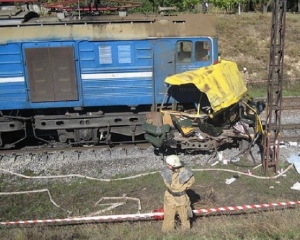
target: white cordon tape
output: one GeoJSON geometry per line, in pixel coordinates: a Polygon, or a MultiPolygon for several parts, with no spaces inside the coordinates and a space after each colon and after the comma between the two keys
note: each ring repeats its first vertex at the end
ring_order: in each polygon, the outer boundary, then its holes
{"type": "MultiPolygon", "coordinates": [[[[24,220],[14,221],[0,222],[0,225],[12,225],[33,224],[41,223],[43,224],[54,223],[65,224],[63,225],[70,224],[92,222],[116,222],[131,221],[154,220],[159,220],[163,219],[164,213],[158,211],[158,212],[139,214],[112,215],[101,216],[85,217],[79,217],[60,219],[31,220],[24,220]]],[[[197,210],[193,210],[194,214],[198,216],[205,214],[221,212],[232,211],[244,210],[255,209],[264,209],[272,207],[288,207],[298,205],[300,204],[300,201],[291,201],[289,202],[283,202],[264,204],[245,205],[239,206],[229,206],[217,208],[201,209],[197,210]]]]}

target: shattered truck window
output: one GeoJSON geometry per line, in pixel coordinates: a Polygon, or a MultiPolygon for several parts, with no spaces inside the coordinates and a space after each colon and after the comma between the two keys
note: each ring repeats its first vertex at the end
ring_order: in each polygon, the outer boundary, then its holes
{"type": "Polygon", "coordinates": [[[192,42],[190,41],[179,41],[177,44],[177,54],[178,62],[184,63],[188,63],[191,62],[192,48],[192,42]]]}
{"type": "Polygon", "coordinates": [[[209,41],[197,41],[195,44],[195,60],[198,61],[206,61],[210,60],[210,47],[209,41]]]}

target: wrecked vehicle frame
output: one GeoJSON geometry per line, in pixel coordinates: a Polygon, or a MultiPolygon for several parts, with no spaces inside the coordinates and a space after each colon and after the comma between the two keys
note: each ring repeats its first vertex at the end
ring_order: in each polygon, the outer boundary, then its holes
{"type": "Polygon", "coordinates": [[[160,108],[159,112],[153,112],[147,115],[147,119],[143,126],[145,133],[145,139],[161,152],[165,152],[171,149],[178,151],[184,151],[188,153],[203,151],[208,152],[215,152],[222,147],[236,145],[242,150],[248,149],[255,143],[260,143],[264,128],[259,114],[264,110],[265,105],[262,101],[254,102],[252,98],[247,94],[247,88],[235,62],[227,61],[223,60],[215,65],[174,75],[165,79],[168,89],[165,95],[165,99],[160,108]]]}

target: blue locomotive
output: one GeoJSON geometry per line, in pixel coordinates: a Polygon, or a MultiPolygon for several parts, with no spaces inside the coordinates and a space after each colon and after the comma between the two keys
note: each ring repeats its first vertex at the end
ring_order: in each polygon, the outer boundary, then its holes
{"type": "Polygon", "coordinates": [[[0,138],[0,148],[11,148],[21,141],[32,136],[40,141],[48,143],[67,143],[76,145],[87,144],[108,144],[124,136],[135,142],[144,132],[142,126],[149,112],[157,112],[164,98],[167,87],[163,80],[167,77],[179,73],[211,65],[218,62],[218,44],[215,29],[215,21],[213,16],[197,14],[169,16],[104,16],[83,16],[79,19],[64,17],[40,17],[24,21],[22,11],[0,21],[0,138]]]}

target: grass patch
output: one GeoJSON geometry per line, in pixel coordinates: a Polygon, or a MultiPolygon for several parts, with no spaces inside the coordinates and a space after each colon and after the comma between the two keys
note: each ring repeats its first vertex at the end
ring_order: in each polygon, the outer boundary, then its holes
{"type": "MultiPolygon", "coordinates": [[[[251,13],[243,13],[240,15],[217,15],[217,32],[219,39],[219,50],[221,58],[231,60],[236,62],[240,70],[245,66],[248,70],[249,75],[247,78],[250,82],[252,81],[268,79],[270,47],[271,25],[271,14],[251,13]]],[[[296,14],[287,13],[286,18],[285,38],[284,59],[284,80],[289,81],[292,79],[300,79],[300,65],[299,58],[300,54],[298,50],[298,42],[300,31],[299,27],[300,15],[296,14]]],[[[298,90],[286,95],[300,95],[298,90]]],[[[267,88],[263,90],[267,93],[267,88]]]]}
{"type": "Polygon", "coordinates": [[[263,97],[267,97],[267,85],[266,83],[260,84],[255,84],[250,83],[246,85],[248,86],[247,87],[248,93],[249,95],[254,98],[263,97]]]}
{"type": "MultiPolygon", "coordinates": [[[[177,231],[165,236],[161,231],[161,221],[132,222],[120,223],[83,224],[74,226],[48,227],[35,226],[28,228],[15,228],[1,227],[0,232],[1,239],[95,239],[200,239],[196,237],[202,235],[201,239],[271,239],[275,238],[282,239],[297,239],[300,235],[297,230],[299,226],[297,222],[290,218],[296,219],[300,216],[300,211],[297,206],[295,209],[285,209],[278,211],[271,209],[265,211],[253,210],[244,211],[242,215],[237,215],[233,212],[228,215],[228,213],[203,216],[194,219],[192,230],[185,232],[177,231]]],[[[298,200],[299,192],[289,188],[299,179],[299,174],[292,169],[288,172],[286,177],[281,177],[277,179],[259,179],[239,174],[251,170],[254,175],[264,176],[264,172],[259,168],[253,169],[254,164],[245,157],[235,164],[224,165],[220,163],[214,167],[220,169],[211,171],[209,166],[200,166],[205,171],[194,171],[196,182],[190,194],[191,200],[195,209],[202,209],[249,204],[258,204],[298,200]],[[229,185],[225,184],[226,179],[237,177],[236,181],[229,185]],[[234,170],[234,173],[220,170],[234,170]]],[[[85,215],[99,210],[104,207],[93,205],[102,197],[119,197],[125,194],[129,197],[140,198],[142,205],[142,213],[149,212],[163,206],[163,195],[166,188],[159,173],[134,179],[121,181],[103,182],[85,179],[51,180],[38,181],[35,185],[31,180],[22,180],[22,189],[25,189],[24,181],[28,181],[27,189],[48,188],[52,195],[54,201],[64,208],[74,211],[72,216],[85,215]]],[[[66,212],[52,205],[46,193],[31,194],[0,197],[2,204],[0,211],[1,221],[29,219],[63,218],[68,216],[66,212]]],[[[102,214],[125,214],[137,212],[137,203],[128,201],[125,205],[102,214]]],[[[1,184],[3,191],[16,191],[20,185],[18,181],[12,181],[16,184],[9,185],[1,184]]],[[[284,168],[288,166],[285,162],[280,167],[284,168]]],[[[271,170],[268,175],[274,176],[271,170]]],[[[6,177],[3,181],[10,181],[6,177]]]]}

